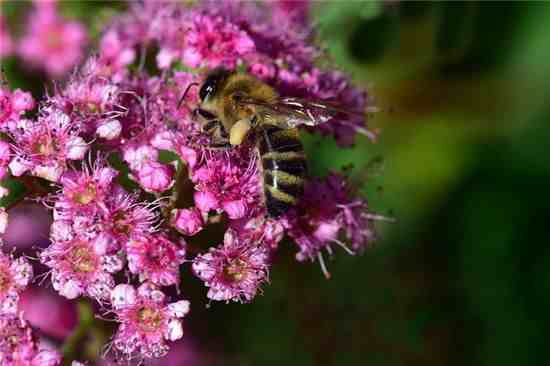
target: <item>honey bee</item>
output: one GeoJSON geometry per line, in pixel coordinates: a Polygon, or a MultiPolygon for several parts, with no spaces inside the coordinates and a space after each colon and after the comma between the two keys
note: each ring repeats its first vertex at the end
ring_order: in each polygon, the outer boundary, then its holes
{"type": "Polygon", "coordinates": [[[200,103],[194,113],[201,124],[203,131],[209,134],[212,142],[209,147],[213,149],[227,149],[240,144],[251,135],[259,153],[262,171],[264,200],[269,217],[278,218],[295,205],[302,194],[307,170],[306,158],[297,127],[301,125],[314,126],[328,121],[339,113],[347,113],[335,105],[324,102],[315,102],[297,98],[281,98],[272,87],[249,74],[240,72],[233,72],[222,69],[216,69],[208,74],[199,91],[200,103]]]}

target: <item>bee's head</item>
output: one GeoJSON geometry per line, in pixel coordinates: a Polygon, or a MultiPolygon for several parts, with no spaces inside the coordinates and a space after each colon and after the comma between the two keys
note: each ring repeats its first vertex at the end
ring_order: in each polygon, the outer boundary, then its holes
{"type": "Polygon", "coordinates": [[[219,91],[222,84],[231,73],[231,72],[221,68],[217,68],[209,73],[202,85],[199,92],[199,96],[202,102],[204,102],[211,98],[219,91]]]}

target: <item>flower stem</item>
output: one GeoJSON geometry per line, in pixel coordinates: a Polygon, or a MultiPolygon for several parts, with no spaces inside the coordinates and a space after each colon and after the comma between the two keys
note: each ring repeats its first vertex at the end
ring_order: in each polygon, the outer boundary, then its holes
{"type": "Polygon", "coordinates": [[[62,348],[64,364],[69,365],[77,356],[82,346],[82,341],[86,339],[90,332],[94,324],[94,319],[93,310],[91,304],[84,300],[80,300],[78,304],[79,324],[70,336],[66,340],[62,348]]]}

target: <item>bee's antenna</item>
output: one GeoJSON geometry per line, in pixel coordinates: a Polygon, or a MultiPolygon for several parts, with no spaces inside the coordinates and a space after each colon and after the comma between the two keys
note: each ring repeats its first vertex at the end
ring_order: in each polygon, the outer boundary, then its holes
{"type": "Polygon", "coordinates": [[[185,99],[188,92],[192,86],[197,86],[200,84],[195,82],[190,84],[189,84],[179,101],[178,104],[178,109],[180,108],[182,103],[185,99]]]}

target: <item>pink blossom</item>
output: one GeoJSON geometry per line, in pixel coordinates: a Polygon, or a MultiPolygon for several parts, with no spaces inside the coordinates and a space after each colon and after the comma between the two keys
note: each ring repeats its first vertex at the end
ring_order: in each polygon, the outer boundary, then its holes
{"type": "Polygon", "coordinates": [[[128,262],[128,267],[132,273],[139,275],[140,281],[149,281],[160,286],[178,285],[180,280],[179,271],[179,266],[185,261],[185,243],[182,239],[176,244],[160,233],[159,234],[146,236],[129,241],[126,247],[128,262]]]}
{"type": "Polygon", "coordinates": [[[123,41],[120,34],[114,30],[110,30],[101,38],[100,45],[100,63],[109,69],[107,75],[113,74],[122,76],[126,71],[126,66],[130,65],[134,60],[136,56],[135,51],[131,44],[123,41]]]}
{"type": "Polygon", "coordinates": [[[90,239],[83,237],[77,237],[70,240],[54,242],[39,255],[42,263],[51,268],[52,283],[55,290],[68,299],[73,299],[84,294],[99,300],[105,299],[109,294],[110,289],[114,287],[114,281],[112,274],[121,270],[123,266],[123,260],[117,255],[107,255],[104,251],[104,247],[100,237],[90,239]]]}
{"type": "Polygon", "coordinates": [[[111,302],[120,325],[113,339],[114,349],[121,353],[127,358],[156,358],[164,356],[170,350],[167,341],[174,341],[183,337],[183,330],[181,320],[189,311],[189,301],[181,300],[168,304],[164,294],[153,285],[146,283],[136,289],[129,285],[122,284],[115,287],[111,293],[111,302]]]}
{"type": "Polygon", "coordinates": [[[143,189],[149,192],[163,192],[169,189],[175,183],[174,176],[175,172],[173,166],[164,164],[157,162],[149,162],[148,164],[144,164],[137,173],[137,181],[143,189]]]}
{"type": "Polygon", "coordinates": [[[115,248],[121,248],[128,244],[130,240],[142,237],[152,233],[156,230],[157,214],[155,211],[156,206],[148,203],[140,202],[136,194],[129,194],[119,187],[112,189],[111,194],[105,205],[105,211],[102,212],[101,227],[104,235],[108,235],[111,240],[116,243],[115,248]]]}
{"type": "Polygon", "coordinates": [[[192,19],[184,38],[183,51],[183,62],[190,67],[195,67],[206,66],[212,68],[220,66],[235,67],[238,61],[242,60],[248,55],[254,51],[254,43],[244,30],[240,30],[237,26],[225,20],[220,16],[212,16],[204,14],[191,15],[192,19]]]}
{"type": "Polygon", "coordinates": [[[237,234],[240,238],[249,242],[260,242],[265,246],[273,251],[277,249],[279,242],[284,238],[285,230],[283,223],[279,220],[271,219],[266,217],[264,213],[259,216],[248,219],[235,220],[231,222],[231,227],[237,234]]]}
{"type": "Polygon", "coordinates": [[[204,224],[202,216],[200,212],[197,208],[193,208],[189,209],[177,209],[172,212],[172,226],[175,227],[178,231],[184,235],[190,236],[194,235],[202,230],[204,224]]]}
{"type": "Polygon", "coordinates": [[[112,184],[114,179],[118,175],[117,171],[105,165],[105,163],[102,159],[98,159],[93,166],[89,167],[84,165],[83,170],[78,172],[72,170],[65,173],[60,180],[62,187],[62,191],[61,196],[57,199],[63,201],[63,206],[65,209],[92,210],[103,205],[107,197],[111,192],[112,184]]]}
{"type": "Polygon", "coordinates": [[[228,154],[223,153],[211,154],[204,164],[195,166],[192,173],[191,177],[197,191],[194,196],[196,205],[200,210],[206,213],[212,209],[225,211],[231,219],[238,219],[244,217],[258,209],[261,199],[261,188],[260,179],[253,151],[244,146],[241,148],[233,150],[228,154]]]}
{"type": "Polygon", "coordinates": [[[16,259],[0,252],[0,314],[16,314],[20,294],[28,285],[33,276],[33,271],[32,267],[25,257],[20,257],[16,259]]]}
{"type": "Polygon", "coordinates": [[[0,84],[0,129],[5,130],[10,128],[14,128],[21,117],[25,112],[34,108],[35,104],[31,94],[18,89],[12,92],[4,86],[0,84]]]}
{"type": "Polygon", "coordinates": [[[74,21],[67,21],[58,14],[55,6],[37,6],[29,16],[25,35],[19,42],[19,47],[18,51],[23,60],[36,67],[42,67],[50,74],[54,76],[61,76],[75,66],[81,59],[83,55],[83,47],[87,41],[86,31],[83,25],[74,21]]]}
{"type": "Polygon", "coordinates": [[[28,122],[25,127],[13,130],[11,134],[16,146],[13,158],[9,165],[11,173],[15,176],[19,176],[29,171],[34,175],[54,182],[58,181],[67,168],[67,162],[71,160],[82,160],[89,147],[82,137],[78,135],[78,131],[67,114],[56,110],[41,117],[35,122],[28,122]]]}
{"type": "Polygon", "coordinates": [[[13,41],[9,33],[5,19],[1,14],[0,17],[0,59],[10,56],[12,54],[14,47],[13,41]]]}
{"type": "Polygon", "coordinates": [[[35,342],[32,332],[26,321],[21,317],[17,315],[4,315],[0,314],[0,364],[3,366],[18,366],[22,365],[37,366],[56,366],[61,364],[61,356],[57,351],[45,349],[35,342]]]}
{"type": "Polygon", "coordinates": [[[192,268],[195,274],[202,280],[209,289],[207,297],[213,300],[222,301],[231,301],[250,302],[255,296],[261,284],[267,280],[268,274],[268,265],[269,251],[259,243],[251,243],[241,240],[232,230],[228,230],[224,237],[224,244],[218,248],[211,248],[207,253],[199,255],[194,259],[192,268]]]}
{"type": "Polygon", "coordinates": [[[314,179],[306,184],[304,195],[297,208],[288,215],[287,227],[289,236],[293,238],[300,250],[295,257],[300,261],[319,259],[326,276],[330,276],[324,267],[321,250],[325,249],[328,253],[332,254],[331,246],[336,244],[351,254],[362,250],[371,244],[375,239],[375,233],[371,221],[377,217],[368,213],[366,200],[351,197],[350,190],[345,181],[340,175],[330,174],[325,181],[314,179]],[[342,232],[351,242],[351,249],[339,239],[342,232]]]}

